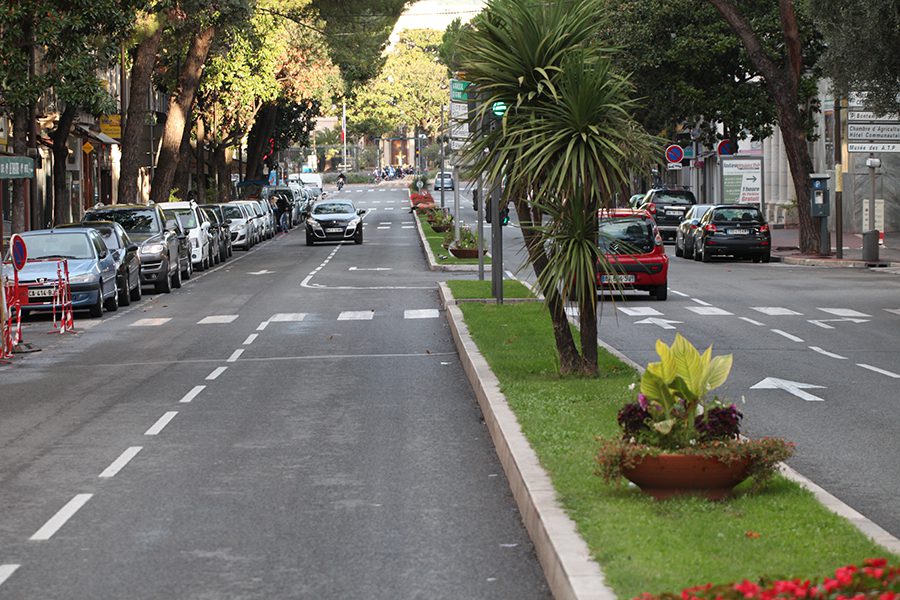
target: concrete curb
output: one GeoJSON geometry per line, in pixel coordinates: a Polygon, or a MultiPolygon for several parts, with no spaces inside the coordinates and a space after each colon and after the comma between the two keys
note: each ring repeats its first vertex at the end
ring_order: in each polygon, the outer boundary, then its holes
{"type": "Polygon", "coordinates": [[[446,285],[440,285],[440,295],[463,367],[474,391],[522,518],[554,598],[562,600],[617,600],[614,592],[606,586],[601,568],[591,557],[588,547],[577,531],[576,526],[556,500],[556,494],[549,476],[541,466],[499,388],[499,382],[470,336],[462,314],[446,285]]]}
{"type": "Polygon", "coordinates": [[[780,256],[778,261],[787,264],[836,268],[858,268],[862,269],[871,268],[886,268],[900,267],[900,263],[888,261],[880,261],[873,263],[860,260],[842,259],[841,260],[824,258],[811,258],[792,256],[780,256]]]}

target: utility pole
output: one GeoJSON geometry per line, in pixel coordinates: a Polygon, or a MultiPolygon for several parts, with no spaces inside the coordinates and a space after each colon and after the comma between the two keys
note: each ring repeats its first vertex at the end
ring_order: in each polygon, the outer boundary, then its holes
{"type": "Polygon", "coordinates": [[[833,118],[834,128],[833,138],[834,148],[835,198],[835,225],[836,247],[836,258],[843,259],[843,231],[842,184],[842,134],[841,101],[840,97],[836,94],[834,100],[833,118]]]}
{"type": "Polygon", "coordinates": [[[343,144],[342,161],[342,170],[348,168],[346,167],[347,161],[347,151],[346,118],[346,103],[345,99],[342,103],[342,140],[343,144]]]}
{"type": "MultiPolygon", "coordinates": [[[[442,104],[440,113],[441,117],[440,134],[439,138],[440,142],[440,171],[441,183],[440,206],[443,211],[445,206],[444,181],[443,177],[445,156],[444,151],[444,135],[445,131],[444,124],[444,105],[442,104]]],[[[458,199],[458,193],[456,193],[458,186],[456,183],[454,186],[454,197],[458,199]]],[[[456,203],[457,207],[456,212],[458,221],[458,200],[456,203]]],[[[454,176],[455,174],[455,167],[454,169],[454,176]]]]}

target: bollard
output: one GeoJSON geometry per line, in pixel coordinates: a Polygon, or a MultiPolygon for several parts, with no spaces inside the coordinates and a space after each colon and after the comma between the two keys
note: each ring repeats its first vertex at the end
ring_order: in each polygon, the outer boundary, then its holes
{"type": "Polygon", "coordinates": [[[862,234],[863,238],[862,259],[865,262],[879,262],[879,234],[878,230],[870,230],[872,231],[867,231],[862,234]]]}

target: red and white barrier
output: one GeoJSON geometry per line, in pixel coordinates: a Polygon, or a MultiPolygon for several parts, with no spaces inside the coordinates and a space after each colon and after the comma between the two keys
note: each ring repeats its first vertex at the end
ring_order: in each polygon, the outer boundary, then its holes
{"type": "Polygon", "coordinates": [[[57,262],[57,284],[53,299],[53,322],[54,328],[61,334],[74,330],[74,314],[69,279],[69,274],[67,260],[64,259],[57,262]],[[57,320],[57,313],[59,313],[59,320],[57,320]]]}

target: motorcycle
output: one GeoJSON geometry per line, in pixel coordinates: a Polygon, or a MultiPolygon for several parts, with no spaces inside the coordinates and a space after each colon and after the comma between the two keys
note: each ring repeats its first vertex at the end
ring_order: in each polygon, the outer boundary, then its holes
{"type": "Polygon", "coordinates": [[[344,185],[344,180],[340,179],[338,179],[336,183],[337,189],[338,191],[342,191],[341,190],[344,185]]]}

